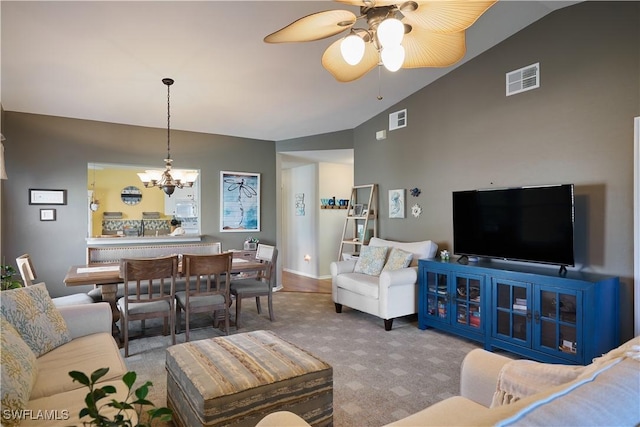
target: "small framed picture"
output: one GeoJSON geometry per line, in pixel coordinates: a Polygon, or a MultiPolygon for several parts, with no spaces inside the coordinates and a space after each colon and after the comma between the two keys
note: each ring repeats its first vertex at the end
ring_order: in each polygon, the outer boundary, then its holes
{"type": "Polygon", "coordinates": [[[40,209],[40,221],[56,221],[56,209],[40,209]]]}
{"type": "Polygon", "coordinates": [[[29,205],[67,205],[67,190],[55,190],[33,189],[29,189],[29,205]]]}
{"type": "Polygon", "coordinates": [[[395,190],[389,190],[389,218],[405,218],[405,189],[397,189],[395,190]]]}
{"type": "Polygon", "coordinates": [[[355,204],[354,207],[354,216],[362,216],[363,209],[363,205],[361,204],[355,204]]]}

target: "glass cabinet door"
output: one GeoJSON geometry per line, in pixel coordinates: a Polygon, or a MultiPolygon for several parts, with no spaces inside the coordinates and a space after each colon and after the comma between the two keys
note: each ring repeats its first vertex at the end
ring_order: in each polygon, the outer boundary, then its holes
{"type": "Polygon", "coordinates": [[[492,322],[492,336],[509,341],[517,342],[519,344],[531,345],[531,291],[531,284],[509,280],[493,278],[493,282],[492,286],[493,292],[493,306],[495,311],[492,322]]]}
{"type": "Polygon", "coordinates": [[[481,292],[482,276],[460,275],[454,276],[456,296],[455,294],[455,306],[456,314],[455,321],[458,326],[463,326],[478,329],[482,329],[481,306],[482,297],[481,292]]]}
{"type": "Polygon", "coordinates": [[[580,317],[577,309],[582,305],[582,293],[578,291],[542,286],[536,287],[536,306],[534,312],[534,327],[540,327],[540,332],[535,336],[534,347],[542,351],[568,358],[577,360],[583,350],[578,345],[581,341],[577,331],[582,330],[578,324],[580,317]]]}
{"type": "Polygon", "coordinates": [[[449,297],[447,289],[448,281],[448,274],[439,272],[429,271],[426,274],[427,285],[426,289],[427,295],[427,316],[436,318],[442,321],[447,321],[448,317],[448,307],[449,297]]]}

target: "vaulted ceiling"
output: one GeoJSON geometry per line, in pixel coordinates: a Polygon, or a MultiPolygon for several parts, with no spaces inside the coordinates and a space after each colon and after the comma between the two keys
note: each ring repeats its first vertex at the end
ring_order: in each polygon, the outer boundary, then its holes
{"type": "Polygon", "coordinates": [[[176,82],[171,88],[171,128],[175,129],[277,141],[354,128],[552,11],[576,2],[548,1],[499,1],[467,31],[467,54],[457,65],[442,69],[402,69],[395,73],[374,71],[352,83],[338,83],[320,64],[322,53],[338,36],[314,42],[271,45],[263,42],[264,36],[305,15],[329,9],[346,9],[358,14],[358,8],[328,1],[36,1],[1,1],[1,102],[4,110],[161,128],[166,126],[166,88],[160,79],[171,76],[176,82]]]}

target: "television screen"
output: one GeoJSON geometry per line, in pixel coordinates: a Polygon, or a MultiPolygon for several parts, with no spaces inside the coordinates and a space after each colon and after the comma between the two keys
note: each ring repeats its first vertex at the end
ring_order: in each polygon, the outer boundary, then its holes
{"type": "Polygon", "coordinates": [[[509,260],[528,261],[566,266],[574,266],[573,238],[574,222],[574,203],[573,184],[560,185],[465,191],[453,192],[453,213],[454,253],[458,255],[497,258],[509,260]]]}

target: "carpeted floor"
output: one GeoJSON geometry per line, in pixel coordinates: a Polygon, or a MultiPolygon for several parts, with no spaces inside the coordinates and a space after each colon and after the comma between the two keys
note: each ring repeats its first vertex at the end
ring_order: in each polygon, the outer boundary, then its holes
{"type": "MultiPolygon", "coordinates": [[[[334,367],[334,427],[380,426],[407,416],[448,397],[458,394],[460,365],[465,355],[479,344],[433,330],[418,330],[416,316],[396,319],[392,331],[385,332],[382,319],[344,307],[342,314],[336,314],[330,294],[278,292],[274,295],[275,322],[269,322],[265,300],[262,315],[257,314],[254,303],[248,300],[243,303],[242,326],[237,333],[263,329],[273,331],[283,338],[309,351],[334,367]]],[[[154,384],[148,397],[158,406],[166,405],[165,351],[171,338],[157,335],[130,340],[130,357],[125,360],[128,368],[137,372],[139,382],[150,380],[154,384]]],[[[191,331],[191,341],[224,335],[221,331],[212,328],[209,317],[201,315],[195,320],[199,325],[191,331]]],[[[161,330],[147,321],[147,336],[161,330]]],[[[183,343],[185,339],[184,332],[177,335],[177,343],[183,343]]],[[[139,327],[135,321],[131,328],[139,327]]]]}

